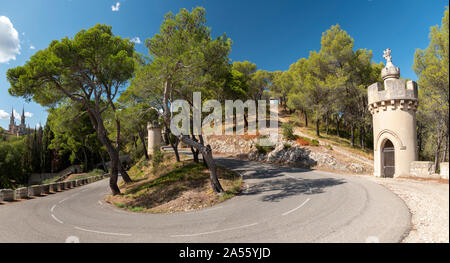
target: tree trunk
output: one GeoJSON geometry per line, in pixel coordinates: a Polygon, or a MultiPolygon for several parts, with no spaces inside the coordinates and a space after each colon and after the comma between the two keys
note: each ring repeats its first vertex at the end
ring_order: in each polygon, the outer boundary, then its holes
{"type": "Polygon", "coordinates": [[[354,147],[355,145],[355,126],[352,122],[351,127],[351,147],[354,147]]]}
{"type": "Polygon", "coordinates": [[[144,153],[146,160],[149,160],[149,157],[147,147],[145,143],[145,136],[142,131],[141,129],[138,133],[143,147],[144,149],[144,153]]]}
{"type": "Polygon", "coordinates": [[[325,118],[326,132],[327,136],[329,133],[329,118],[328,113],[325,118]]]}
{"type": "Polygon", "coordinates": [[[365,128],[362,124],[360,127],[360,145],[361,149],[365,149],[365,128]]]}
{"type": "Polygon", "coordinates": [[[120,194],[120,190],[117,184],[118,178],[118,168],[117,170],[118,164],[118,159],[116,158],[112,159],[111,160],[111,171],[110,180],[109,184],[112,192],[112,195],[118,195],[120,194]]]}
{"type": "MultiPolygon", "coordinates": [[[[110,157],[111,164],[110,187],[113,195],[117,195],[120,194],[120,190],[117,185],[118,176],[119,154],[118,149],[115,149],[112,144],[108,137],[100,113],[94,111],[88,108],[88,113],[92,123],[97,132],[97,135],[100,141],[105,147],[110,157]]],[[[130,178],[123,177],[125,180],[130,178]]]]}
{"type": "Polygon", "coordinates": [[[337,118],[336,123],[336,128],[337,136],[340,137],[340,118],[337,118]]]}
{"type": "Polygon", "coordinates": [[[171,146],[174,152],[176,159],[177,162],[180,162],[181,160],[179,155],[178,148],[179,142],[177,138],[175,138],[176,142],[173,142],[171,139],[170,142],[171,146]]]}
{"type": "Polygon", "coordinates": [[[320,136],[320,128],[319,130],[320,126],[320,119],[318,116],[316,119],[316,134],[319,138],[320,136]]]}
{"type": "Polygon", "coordinates": [[[442,159],[441,163],[442,162],[446,162],[447,158],[448,148],[449,145],[448,136],[445,136],[445,145],[444,143],[445,147],[444,145],[445,148],[444,153],[442,159]]]}
{"type": "Polygon", "coordinates": [[[248,112],[246,113],[245,111],[243,115],[244,123],[244,127],[245,125],[244,129],[247,127],[248,130],[248,124],[249,126],[247,116],[248,112]]]}
{"type": "MultiPolygon", "coordinates": [[[[204,140],[202,135],[199,135],[200,143],[203,147],[204,145],[204,140]]],[[[203,163],[204,164],[207,169],[208,167],[207,163],[205,157],[205,156],[202,155],[203,163]]]]}
{"type": "Polygon", "coordinates": [[[112,193],[112,195],[116,195],[120,194],[120,190],[117,185],[118,177],[118,168],[119,158],[118,153],[113,147],[111,143],[104,132],[100,130],[99,135],[99,140],[103,142],[110,157],[111,162],[111,166],[110,183],[109,183],[112,193]]]}
{"type": "Polygon", "coordinates": [[[104,172],[108,172],[108,169],[107,169],[103,154],[102,154],[100,150],[99,149],[99,154],[102,161],[103,168],[104,172]]]}
{"type": "MultiPolygon", "coordinates": [[[[442,140],[441,132],[438,132],[437,141],[435,151],[435,156],[434,161],[435,169],[437,169],[439,163],[440,149],[441,148],[442,140]]],[[[439,131],[440,129],[440,125],[438,130],[439,131]]]]}
{"type": "Polygon", "coordinates": [[[83,147],[84,162],[84,172],[86,172],[88,168],[88,159],[86,151],[86,149],[83,145],[82,149],[83,147]]]}
{"type": "MultiPolygon", "coordinates": [[[[195,163],[199,163],[199,157],[198,159],[199,154],[199,150],[198,150],[191,146],[190,148],[192,153],[193,157],[195,163]]],[[[191,139],[196,142],[198,142],[195,136],[193,134],[191,139]]]]}
{"type": "Polygon", "coordinates": [[[304,111],[305,123],[305,127],[308,127],[308,118],[307,113],[308,112],[304,111]]]}
{"type": "MultiPolygon", "coordinates": [[[[120,120],[117,116],[116,118],[116,148],[118,158],[117,167],[117,168],[120,173],[122,178],[125,182],[126,183],[131,183],[132,181],[128,174],[123,167],[121,162],[120,159],[120,148],[121,150],[120,141],[120,128],[121,130],[120,120]]],[[[113,105],[113,109],[115,113],[115,109],[113,105]]]]}
{"type": "Polygon", "coordinates": [[[199,150],[205,158],[205,160],[207,164],[210,171],[210,179],[211,185],[213,189],[216,193],[221,193],[224,191],[218,179],[217,175],[216,166],[212,155],[212,151],[210,145],[206,146],[202,145],[199,143],[194,141],[187,136],[179,136],[179,139],[188,145],[199,150]]]}

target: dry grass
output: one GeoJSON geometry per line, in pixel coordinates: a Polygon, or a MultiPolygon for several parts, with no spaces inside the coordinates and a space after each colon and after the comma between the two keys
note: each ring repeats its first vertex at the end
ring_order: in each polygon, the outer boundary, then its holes
{"type": "Polygon", "coordinates": [[[367,148],[362,150],[357,144],[353,148],[349,139],[343,138],[336,135],[327,134],[321,130],[320,139],[316,135],[316,131],[313,123],[308,127],[304,127],[304,120],[298,117],[298,114],[289,114],[286,112],[282,112],[280,115],[280,119],[285,122],[293,123],[296,127],[296,129],[307,136],[321,141],[333,146],[339,146],[351,152],[362,156],[368,159],[373,160],[373,150],[367,148]]]}
{"type": "Polygon", "coordinates": [[[198,164],[190,160],[184,160],[181,162],[174,161],[173,154],[165,154],[163,163],[157,168],[152,167],[148,162],[142,160],[131,169],[129,173],[131,178],[136,182],[129,184],[122,184],[120,187],[123,194],[116,196],[107,196],[106,201],[116,206],[133,212],[164,213],[182,212],[201,209],[215,205],[234,196],[241,191],[242,185],[242,179],[238,174],[220,167],[217,168],[218,177],[221,184],[225,191],[223,194],[219,195],[212,191],[209,178],[209,172],[202,164],[198,164]]]}

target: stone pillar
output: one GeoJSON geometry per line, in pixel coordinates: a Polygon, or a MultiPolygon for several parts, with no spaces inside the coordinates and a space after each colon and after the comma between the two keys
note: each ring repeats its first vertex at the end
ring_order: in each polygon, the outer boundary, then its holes
{"type": "Polygon", "coordinates": [[[1,196],[3,201],[13,201],[14,199],[14,190],[10,189],[0,189],[0,196],[1,196]]]}
{"type": "Polygon", "coordinates": [[[449,179],[449,162],[441,162],[440,165],[440,177],[443,179],[449,179]]]}
{"type": "Polygon", "coordinates": [[[161,145],[162,138],[161,135],[161,127],[156,123],[148,123],[147,127],[148,133],[148,154],[151,155],[153,154],[153,147],[156,146],[160,147],[161,145]]]}

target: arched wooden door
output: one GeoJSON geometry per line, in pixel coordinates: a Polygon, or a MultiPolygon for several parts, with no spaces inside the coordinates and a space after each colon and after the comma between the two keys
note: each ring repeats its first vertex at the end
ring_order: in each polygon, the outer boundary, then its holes
{"type": "Polygon", "coordinates": [[[390,140],[387,140],[385,143],[382,151],[383,155],[383,177],[388,177],[392,178],[394,176],[395,172],[395,150],[394,146],[390,140]]]}

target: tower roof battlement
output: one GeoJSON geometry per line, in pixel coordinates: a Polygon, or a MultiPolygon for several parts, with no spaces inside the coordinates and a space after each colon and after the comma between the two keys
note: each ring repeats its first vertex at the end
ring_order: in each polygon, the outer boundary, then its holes
{"type": "Polygon", "coordinates": [[[418,100],[418,94],[417,83],[411,80],[406,82],[405,79],[399,79],[391,78],[384,81],[384,89],[382,84],[378,82],[373,84],[368,87],[368,103],[371,104],[383,101],[398,100],[418,100]]]}
{"type": "Polygon", "coordinates": [[[418,96],[417,83],[410,80],[406,82],[405,79],[400,79],[400,69],[392,64],[391,50],[388,48],[384,53],[383,57],[387,60],[386,66],[382,69],[381,76],[384,81],[384,86],[380,83],[374,83],[368,87],[368,101],[369,105],[375,104],[379,102],[397,100],[403,100],[418,101],[418,96]]]}

